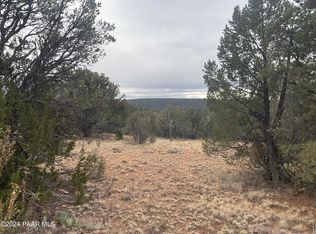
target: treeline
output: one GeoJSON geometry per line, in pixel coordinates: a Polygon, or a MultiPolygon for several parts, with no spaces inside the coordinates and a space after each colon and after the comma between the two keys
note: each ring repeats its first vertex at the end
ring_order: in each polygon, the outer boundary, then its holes
{"type": "Polygon", "coordinates": [[[191,109],[189,108],[196,109],[206,109],[207,107],[207,103],[206,99],[200,99],[180,98],[147,98],[143,99],[132,99],[128,100],[128,103],[139,108],[141,108],[155,110],[159,111],[165,109],[170,106],[181,107],[179,108],[187,109],[191,109]]]}
{"type": "Polygon", "coordinates": [[[308,187],[316,187],[316,65],[315,61],[316,41],[316,22],[315,1],[302,1],[298,4],[285,0],[270,1],[266,0],[250,0],[244,8],[236,7],[232,18],[224,30],[218,49],[218,63],[214,61],[209,61],[205,64],[204,75],[205,82],[208,87],[208,99],[212,106],[210,113],[210,133],[212,137],[204,143],[205,151],[210,152],[224,146],[232,147],[237,150],[237,155],[247,157],[254,168],[261,170],[266,178],[275,182],[286,181],[304,184],[308,187]]]}
{"type": "Polygon", "coordinates": [[[125,133],[132,135],[137,143],[143,143],[149,138],[153,140],[155,136],[172,139],[181,138],[192,139],[203,138],[207,136],[208,132],[208,123],[207,110],[201,109],[184,109],[177,107],[171,107],[171,106],[161,111],[139,110],[135,110],[129,116],[127,120],[127,125],[125,129],[125,133]]]}

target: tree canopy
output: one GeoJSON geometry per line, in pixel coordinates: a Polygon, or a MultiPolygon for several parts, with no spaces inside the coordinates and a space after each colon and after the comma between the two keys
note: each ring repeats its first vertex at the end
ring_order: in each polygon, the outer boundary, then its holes
{"type": "MultiPolygon", "coordinates": [[[[287,127],[284,123],[285,115],[291,113],[288,101],[293,95],[305,96],[298,94],[298,89],[315,93],[315,78],[314,74],[315,68],[315,53],[314,40],[308,40],[314,38],[315,25],[313,21],[315,17],[313,10],[297,6],[286,0],[250,0],[244,8],[236,7],[232,18],[224,30],[218,50],[219,66],[215,61],[210,61],[205,64],[204,79],[208,87],[208,101],[217,100],[221,103],[213,113],[214,122],[223,129],[228,128],[224,139],[242,141],[244,146],[253,145],[260,156],[260,167],[264,169],[267,176],[275,181],[291,178],[291,174],[285,156],[280,151],[280,144],[286,144],[290,142],[282,142],[278,132],[287,127]],[[222,122],[229,121],[229,125],[222,122]],[[303,86],[307,88],[298,88],[303,86]]],[[[313,98],[313,94],[304,97],[313,98]]]]}
{"type": "MultiPolygon", "coordinates": [[[[73,85],[78,85],[80,81],[74,81],[73,74],[87,65],[96,62],[101,56],[105,55],[103,45],[116,41],[111,33],[114,29],[114,25],[98,19],[100,4],[93,0],[0,0],[0,132],[0,152],[10,152],[0,155],[1,170],[0,185],[0,220],[8,220],[21,217],[28,211],[27,207],[31,199],[38,199],[48,193],[49,185],[55,174],[53,169],[56,155],[65,155],[71,149],[72,143],[68,144],[70,133],[67,128],[63,128],[65,110],[56,103],[56,90],[73,85]]],[[[110,99],[118,93],[117,88],[102,75],[99,84],[103,85],[110,99]]],[[[96,93],[89,100],[100,98],[99,89],[93,89],[96,93]]],[[[91,86],[98,85],[98,80],[91,77],[91,86]]],[[[81,87],[76,87],[73,92],[79,91],[81,87]]],[[[82,107],[87,108],[83,102],[82,107]]],[[[95,100],[92,105],[97,105],[95,100]]]]}
{"type": "Polygon", "coordinates": [[[114,41],[113,36],[109,33],[114,30],[114,26],[101,20],[97,21],[100,5],[93,0],[80,0],[76,1],[70,0],[53,1],[49,0],[36,0],[10,1],[4,0],[0,2],[1,7],[0,12],[0,29],[1,35],[0,40],[1,76],[3,81],[3,85],[15,84],[21,92],[25,94],[29,100],[35,99],[49,89],[50,85],[64,82],[68,72],[72,69],[90,63],[94,62],[101,56],[105,54],[102,45],[114,41]]]}

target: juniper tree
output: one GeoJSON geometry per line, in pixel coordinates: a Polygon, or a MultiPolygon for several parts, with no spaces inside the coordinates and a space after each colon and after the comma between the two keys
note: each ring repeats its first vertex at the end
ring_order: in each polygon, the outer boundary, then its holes
{"type": "Polygon", "coordinates": [[[46,172],[53,172],[52,167],[56,155],[64,153],[65,147],[64,140],[67,133],[60,127],[60,109],[56,108],[54,100],[54,90],[66,83],[73,70],[94,62],[100,57],[104,55],[103,45],[115,41],[110,33],[114,29],[113,25],[106,22],[97,20],[100,4],[93,0],[0,0],[0,89],[6,109],[5,115],[1,114],[2,122],[10,128],[12,133],[10,136],[15,143],[14,148],[14,154],[3,169],[0,179],[0,219],[9,219],[19,215],[23,215],[27,203],[34,193],[38,196],[45,193],[50,185],[46,172]],[[12,216],[11,208],[7,206],[9,199],[14,204],[16,213],[12,216]]]}
{"type": "Polygon", "coordinates": [[[118,131],[120,127],[124,124],[126,107],[124,105],[124,100],[119,95],[119,91],[118,86],[113,83],[103,74],[98,74],[97,72],[93,72],[87,69],[79,69],[71,75],[71,80],[65,85],[57,90],[56,91],[56,100],[60,109],[64,111],[65,122],[63,127],[68,128],[71,126],[74,131],[78,134],[78,130],[85,137],[90,137],[93,132],[98,132],[108,130],[118,131]]]}
{"type": "Polygon", "coordinates": [[[144,144],[149,137],[154,137],[155,133],[157,129],[156,116],[154,112],[150,111],[135,111],[129,116],[127,124],[129,132],[133,136],[134,140],[137,144],[144,144]]]}
{"type": "Polygon", "coordinates": [[[43,0],[32,0],[14,1],[1,0],[0,19],[0,58],[1,62],[8,72],[2,76],[5,85],[12,81],[28,100],[34,100],[47,91],[53,85],[64,82],[68,71],[77,67],[94,62],[101,56],[105,54],[102,45],[115,40],[109,33],[114,29],[114,26],[103,21],[97,21],[96,17],[99,13],[100,4],[95,2],[95,0],[43,0]]]}
{"type": "Polygon", "coordinates": [[[267,176],[275,181],[291,177],[286,160],[279,151],[277,133],[282,126],[286,102],[289,91],[289,85],[299,79],[296,70],[300,58],[309,57],[304,54],[300,54],[298,30],[301,30],[301,23],[307,13],[288,1],[282,0],[250,0],[244,8],[236,7],[232,17],[225,29],[219,45],[218,51],[219,66],[213,61],[206,62],[204,70],[205,74],[204,79],[208,87],[208,98],[210,102],[214,99],[221,104],[212,113],[214,120],[226,135],[222,139],[242,141],[247,146],[252,145],[256,150],[259,157],[256,165],[265,170],[267,176]]]}

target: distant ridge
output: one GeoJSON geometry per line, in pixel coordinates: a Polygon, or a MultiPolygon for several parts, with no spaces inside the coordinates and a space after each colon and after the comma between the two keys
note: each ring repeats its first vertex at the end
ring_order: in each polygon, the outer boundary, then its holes
{"type": "Polygon", "coordinates": [[[134,106],[136,107],[154,110],[161,110],[169,106],[172,106],[186,109],[190,108],[199,109],[203,109],[207,108],[207,103],[206,99],[188,99],[182,98],[184,99],[176,98],[145,98],[143,99],[133,99],[127,100],[129,104],[134,106]]]}

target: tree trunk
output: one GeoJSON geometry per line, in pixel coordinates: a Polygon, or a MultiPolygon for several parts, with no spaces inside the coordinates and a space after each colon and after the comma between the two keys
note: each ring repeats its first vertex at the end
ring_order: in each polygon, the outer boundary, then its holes
{"type": "Polygon", "coordinates": [[[272,134],[271,133],[267,133],[267,137],[266,142],[268,147],[269,161],[269,170],[271,174],[272,180],[275,182],[279,182],[280,180],[280,166],[279,153],[277,147],[275,143],[275,140],[272,134]]]}
{"type": "MultiPolygon", "coordinates": [[[[283,178],[288,177],[288,173],[286,169],[284,167],[283,161],[279,152],[276,145],[274,135],[274,131],[278,125],[280,125],[282,117],[284,111],[285,101],[287,91],[288,83],[288,73],[286,73],[283,78],[281,91],[275,116],[274,121],[273,119],[272,127],[269,125],[270,132],[267,132],[267,140],[270,157],[270,166],[271,174],[273,181],[278,182],[281,176],[283,178]]],[[[292,37],[290,37],[290,42],[288,51],[287,62],[287,67],[291,66],[290,65],[291,57],[290,49],[292,45],[292,37]]]]}
{"type": "Polygon", "coordinates": [[[280,166],[280,164],[279,166],[280,160],[278,160],[279,156],[279,154],[271,127],[270,114],[270,102],[268,85],[268,81],[266,77],[264,79],[264,93],[263,91],[264,97],[264,117],[262,125],[263,134],[265,143],[267,147],[267,152],[266,152],[268,160],[268,165],[266,165],[266,169],[271,175],[271,177],[274,182],[279,182],[280,178],[279,170],[280,166]]]}

